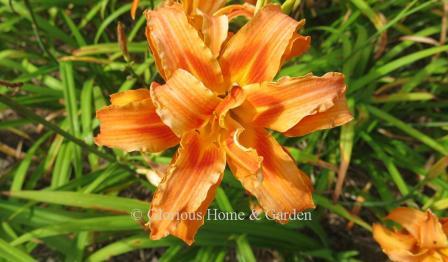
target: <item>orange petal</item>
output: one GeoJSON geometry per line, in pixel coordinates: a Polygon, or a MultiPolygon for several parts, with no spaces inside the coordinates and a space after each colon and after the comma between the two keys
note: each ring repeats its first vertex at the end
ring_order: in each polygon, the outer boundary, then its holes
{"type": "Polygon", "coordinates": [[[419,246],[422,248],[435,249],[440,248],[447,247],[448,244],[447,237],[444,233],[442,226],[438,219],[431,211],[426,211],[426,218],[421,224],[419,228],[419,236],[418,240],[419,242],[419,246]]]}
{"type": "Polygon", "coordinates": [[[293,127],[284,133],[284,135],[293,137],[296,136],[302,136],[319,130],[332,128],[335,127],[340,126],[352,120],[353,118],[352,114],[351,114],[345,99],[344,97],[336,99],[334,106],[325,111],[311,115],[305,117],[301,120],[293,127]]]}
{"type": "Polygon", "coordinates": [[[419,261],[423,254],[419,254],[417,255],[412,253],[413,249],[414,249],[416,244],[416,240],[410,235],[400,233],[392,231],[378,224],[374,224],[372,230],[373,228],[373,238],[378,242],[382,249],[385,254],[387,254],[392,261],[419,261]]]}
{"type": "MultiPolygon", "coordinates": [[[[391,251],[388,253],[386,253],[390,259],[391,261],[402,262],[436,262],[433,260],[426,260],[428,257],[428,255],[431,255],[429,250],[421,250],[421,252],[414,254],[409,251],[391,251]]],[[[439,262],[445,262],[440,260],[439,262]]]]}
{"type": "Polygon", "coordinates": [[[133,102],[135,102],[150,98],[150,93],[148,89],[142,88],[141,89],[131,90],[121,92],[113,94],[110,96],[111,104],[115,106],[123,106],[133,102]]]}
{"type": "Polygon", "coordinates": [[[202,130],[189,132],[182,137],[176,159],[170,166],[168,172],[159,186],[152,201],[150,215],[150,219],[151,239],[159,239],[170,234],[177,235],[190,245],[194,240],[194,236],[197,230],[203,223],[206,209],[214,197],[215,191],[221,180],[226,163],[225,154],[217,141],[217,137],[215,132],[210,133],[203,128],[202,130]]]}
{"type": "Polygon", "coordinates": [[[254,18],[243,27],[230,39],[225,48],[220,61],[224,74],[229,76],[232,83],[237,83],[242,86],[247,84],[273,80],[279,69],[282,57],[285,52],[294,33],[304,22],[298,22],[281,12],[280,6],[274,5],[267,5],[257,13],[254,18]]]}
{"type": "Polygon", "coordinates": [[[310,180],[303,172],[298,169],[294,161],[290,156],[274,138],[263,129],[247,129],[241,133],[240,129],[236,129],[228,137],[225,141],[227,156],[227,162],[232,172],[248,191],[256,197],[266,213],[266,214],[282,223],[287,222],[289,215],[298,212],[314,207],[312,196],[312,188],[310,180]]]}
{"type": "Polygon", "coordinates": [[[227,0],[212,0],[214,1],[206,0],[198,0],[199,4],[198,3],[198,8],[202,11],[208,14],[212,14],[225,5],[225,4],[227,0]]]}
{"type": "Polygon", "coordinates": [[[130,12],[132,19],[135,20],[135,17],[136,11],[138,7],[140,0],[133,0],[133,1],[130,12]]]}
{"type": "Polygon", "coordinates": [[[167,6],[153,11],[146,11],[147,22],[146,35],[160,73],[166,80],[170,78],[177,69],[184,69],[192,74],[200,80],[209,88],[219,93],[225,92],[226,88],[220,66],[209,48],[206,46],[196,30],[188,21],[186,15],[178,4],[167,6]]]}
{"type": "Polygon", "coordinates": [[[389,219],[399,224],[411,234],[415,239],[419,239],[419,229],[421,224],[426,220],[427,216],[424,212],[416,209],[404,207],[400,207],[393,210],[387,217],[389,219]]]}
{"type": "Polygon", "coordinates": [[[187,71],[179,69],[168,80],[166,84],[161,86],[152,86],[151,91],[151,97],[159,115],[164,123],[168,126],[179,136],[192,129],[201,127],[211,116],[213,111],[221,100],[210,90],[203,85],[203,84],[187,71]]]}
{"type": "Polygon", "coordinates": [[[251,85],[242,87],[247,94],[245,104],[233,111],[245,122],[257,126],[267,127],[282,132],[286,131],[293,127],[301,120],[305,117],[311,115],[326,111],[334,105],[336,99],[342,96],[346,88],[343,75],[339,73],[328,73],[321,77],[309,75],[303,77],[289,78],[282,78],[278,83],[269,83],[265,82],[260,85],[251,85]]]}
{"type": "Polygon", "coordinates": [[[219,124],[222,128],[226,128],[226,124],[225,121],[227,114],[230,110],[235,108],[241,105],[244,101],[246,97],[245,96],[243,91],[241,87],[237,86],[234,86],[229,92],[228,94],[220,103],[216,108],[214,113],[215,113],[218,118],[219,122],[219,124]]]}
{"type": "Polygon", "coordinates": [[[372,228],[373,236],[375,240],[379,243],[383,250],[388,250],[386,251],[395,250],[404,250],[411,251],[414,247],[416,243],[416,239],[412,237],[412,235],[395,232],[390,230],[385,227],[378,224],[374,224],[372,228]]]}
{"type": "Polygon", "coordinates": [[[100,132],[95,139],[96,144],[115,148],[119,148],[125,151],[142,151],[159,152],[176,145],[178,143],[178,139],[170,129],[161,120],[157,114],[150,98],[148,89],[140,89],[138,90],[131,90],[115,94],[111,96],[112,105],[103,108],[97,111],[96,115],[100,122],[100,132]]]}
{"type": "Polygon", "coordinates": [[[186,13],[190,15],[194,13],[198,10],[195,9],[198,9],[203,12],[207,14],[212,14],[223,6],[224,6],[227,0],[181,0],[183,6],[186,13]]]}
{"type": "MultiPolygon", "coordinates": [[[[193,219],[189,220],[180,220],[175,230],[170,233],[183,240],[190,245],[194,242],[194,238],[196,233],[200,227],[204,224],[204,219],[193,219]]],[[[216,195],[216,191],[220,184],[222,179],[222,175],[219,180],[215,185],[211,186],[210,190],[208,191],[206,199],[202,202],[201,206],[194,212],[196,216],[203,215],[207,214],[207,210],[210,205],[213,201],[216,195]]]]}
{"type": "Polygon", "coordinates": [[[244,5],[239,4],[235,4],[233,5],[229,5],[224,7],[220,9],[216,12],[215,11],[214,16],[218,16],[225,15],[227,16],[229,21],[230,21],[239,16],[243,16],[247,18],[247,19],[251,19],[254,15],[255,11],[255,7],[253,5],[247,4],[242,4],[244,5]]]}
{"type": "Polygon", "coordinates": [[[214,57],[218,57],[220,53],[222,45],[227,38],[228,32],[228,25],[229,21],[227,16],[223,15],[219,16],[214,16],[208,15],[204,13],[202,16],[203,20],[202,21],[202,31],[205,44],[206,44],[213,53],[214,57]]]}
{"type": "Polygon", "coordinates": [[[287,48],[283,55],[282,60],[282,64],[287,61],[296,56],[298,56],[302,54],[308,50],[310,46],[311,42],[311,37],[309,36],[303,36],[297,33],[294,33],[294,35],[291,39],[287,48]]]}

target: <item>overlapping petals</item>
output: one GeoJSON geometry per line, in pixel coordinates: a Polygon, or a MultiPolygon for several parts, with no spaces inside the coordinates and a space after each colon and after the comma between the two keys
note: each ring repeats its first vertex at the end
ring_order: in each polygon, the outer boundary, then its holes
{"type": "Polygon", "coordinates": [[[206,122],[220,101],[216,94],[206,87],[197,79],[193,75],[182,69],[178,69],[173,75],[164,85],[153,85],[151,89],[151,96],[156,107],[159,115],[164,123],[168,126],[179,136],[188,131],[199,128],[206,122]]]}
{"type": "Polygon", "coordinates": [[[229,111],[238,107],[243,103],[246,97],[241,87],[235,86],[229,91],[227,96],[222,100],[216,108],[214,112],[214,117],[216,117],[220,126],[221,127],[226,129],[233,130],[234,128],[241,127],[237,122],[230,117],[229,111]]]}
{"type": "Polygon", "coordinates": [[[410,234],[416,239],[420,238],[419,237],[419,230],[420,226],[425,220],[427,216],[424,212],[415,209],[409,208],[397,208],[387,216],[388,219],[393,221],[400,225],[410,234]]]}
{"type": "Polygon", "coordinates": [[[228,36],[228,29],[229,19],[226,15],[214,16],[206,14],[202,14],[201,19],[202,17],[202,26],[201,30],[203,35],[204,42],[209,48],[216,59],[220,54],[221,48],[228,36]]]}
{"type": "Polygon", "coordinates": [[[218,93],[225,92],[225,85],[221,69],[218,62],[211,51],[205,44],[194,27],[189,22],[184,12],[180,6],[176,4],[160,8],[156,11],[146,11],[147,22],[146,35],[160,73],[166,81],[169,79],[177,69],[183,69],[189,72],[203,82],[205,86],[218,93]]]}
{"type": "Polygon", "coordinates": [[[145,89],[140,89],[136,90],[131,90],[115,94],[111,96],[111,105],[97,111],[97,117],[100,122],[100,133],[95,139],[96,144],[119,148],[125,151],[144,151],[157,152],[162,151],[177,144],[179,140],[169,127],[164,124],[157,113],[151,100],[149,90],[145,89]]]}
{"type": "Polygon", "coordinates": [[[419,254],[414,254],[411,252],[416,244],[416,240],[410,235],[392,231],[380,225],[376,224],[373,227],[373,232],[375,240],[381,245],[383,252],[387,254],[392,261],[419,261],[422,257],[419,256],[419,254]]]}
{"type": "Polygon", "coordinates": [[[242,5],[236,4],[235,5],[231,5],[221,8],[214,13],[213,14],[205,12],[198,8],[194,13],[189,16],[189,21],[199,32],[205,44],[209,47],[215,58],[219,58],[221,54],[222,48],[225,43],[229,39],[232,34],[229,31],[229,23],[235,18],[239,16],[243,16],[249,19],[253,17],[256,8],[252,5],[246,4],[242,5]]]}
{"type": "Polygon", "coordinates": [[[282,223],[287,222],[287,217],[295,212],[298,212],[315,207],[311,196],[312,190],[310,179],[301,171],[297,167],[294,161],[281,145],[264,129],[248,129],[242,132],[237,129],[236,133],[226,139],[226,150],[228,158],[227,161],[232,172],[248,191],[256,197],[267,214],[271,217],[282,223]]]}
{"type": "Polygon", "coordinates": [[[220,9],[214,13],[215,16],[226,15],[230,21],[237,17],[242,16],[247,18],[250,19],[254,16],[255,10],[255,6],[250,4],[245,3],[244,5],[237,4],[226,6],[220,9]]]}
{"type": "Polygon", "coordinates": [[[243,16],[249,19],[253,17],[256,8],[252,5],[247,4],[241,5],[236,3],[235,5],[231,5],[221,8],[212,14],[204,12],[200,9],[197,9],[196,14],[190,16],[190,22],[201,34],[203,41],[209,48],[215,57],[217,58],[221,55],[222,47],[232,34],[229,31],[229,23],[238,16],[243,16]]]}
{"type": "Polygon", "coordinates": [[[227,0],[181,0],[183,6],[185,11],[187,14],[191,14],[197,12],[198,10],[204,13],[208,14],[212,14],[225,5],[225,4],[227,0]]]}
{"type": "Polygon", "coordinates": [[[382,225],[376,224],[373,227],[373,235],[375,239],[380,245],[383,250],[389,257],[393,261],[439,261],[441,262],[448,261],[448,244],[447,235],[443,228],[444,219],[440,220],[430,211],[423,212],[412,208],[397,208],[391,212],[387,218],[399,224],[403,229],[400,231],[388,229],[382,225]]]}

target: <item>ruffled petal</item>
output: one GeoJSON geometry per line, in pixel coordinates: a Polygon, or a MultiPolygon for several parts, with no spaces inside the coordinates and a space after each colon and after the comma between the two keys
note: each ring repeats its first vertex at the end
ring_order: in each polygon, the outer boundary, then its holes
{"type": "Polygon", "coordinates": [[[226,76],[230,76],[231,83],[237,83],[242,86],[247,84],[273,80],[278,71],[284,54],[294,33],[304,22],[298,22],[281,12],[280,7],[276,5],[267,5],[261,10],[243,27],[230,39],[225,48],[220,60],[223,71],[226,76]]]}
{"type": "Polygon", "coordinates": [[[282,78],[278,83],[269,83],[265,82],[260,85],[251,85],[243,87],[247,97],[246,101],[238,108],[234,110],[238,117],[245,122],[256,126],[260,126],[270,128],[280,132],[285,132],[293,127],[306,116],[317,114],[325,111],[334,106],[336,100],[343,96],[346,88],[343,75],[339,73],[328,73],[321,77],[309,75],[303,77],[287,78],[282,78]]]}
{"type": "Polygon", "coordinates": [[[311,42],[311,37],[309,36],[303,36],[297,33],[294,33],[293,37],[291,39],[287,48],[283,55],[282,60],[282,64],[287,61],[296,56],[298,56],[302,54],[308,50],[310,46],[311,42]]]}
{"type": "Polygon", "coordinates": [[[353,117],[349,109],[345,98],[343,97],[336,100],[334,106],[323,112],[317,113],[313,115],[306,116],[301,120],[293,127],[284,133],[285,136],[295,137],[296,136],[301,136],[320,130],[324,129],[328,129],[339,126],[343,125],[351,121],[353,117]]]}
{"type": "Polygon", "coordinates": [[[441,224],[438,219],[431,211],[426,211],[426,219],[422,223],[419,228],[419,237],[418,239],[420,248],[434,249],[446,247],[448,246],[447,236],[445,235],[441,224]]]}
{"type": "Polygon", "coordinates": [[[137,90],[131,90],[115,94],[111,96],[112,105],[103,108],[97,111],[96,115],[100,122],[100,132],[95,139],[96,144],[121,149],[125,151],[142,151],[159,152],[178,144],[179,140],[169,127],[164,124],[156,112],[147,89],[141,89],[137,90]]]}
{"type": "Polygon", "coordinates": [[[412,251],[416,244],[416,240],[410,235],[392,231],[378,224],[374,224],[372,228],[373,230],[373,238],[378,242],[382,249],[385,254],[387,254],[392,261],[420,261],[420,260],[424,254],[413,254],[412,251]]]}
{"type": "Polygon", "coordinates": [[[427,216],[425,212],[412,208],[404,207],[400,207],[393,210],[387,217],[389,219],[399,224],[411,234],[417,241],[420,237],[420,225],[426,220],[427,216]]]}
{"type": "Polygon", "coordinates": [[[225,92],[226,88],[219,63],[215,58],[209,48],[206,46],[196,30],[188,21],[184,12],[178,4],[174,4],[160,8],[154,11],[146,11],[147,22],[146,35],[160,73],[165,80],[169,79],[177,69],[184,69],[192,74],[200,80],[209,88],[219,93],[225,92]]]}
{"type": "Polygon", "coordinates": [[[157,112],[164,123],[168,126],[179,136],[188,131],[195,128],[199,128],[210,119],[212,113],[221,100],[211,91],[207,88],[197,79],[187,71],[179,69],[168,80],[165,85],[154,85],[151,89],[151,96],[157,112]]]}
{"type": "Polygon", "coordinates": [[[196,231],[203,223],[206,209],[214,197],[215,191],[222,178],[226,162],[225,151],[221,149],[220,145],[217,140],[216,132],[210,132],[209,130],[191,131],[183,136],[180,145],[176,158],[169,168],[167,173],[163,179],[156,192],[152,201],[150,213],[150,221],[151,239],[157,240],[169,234],[176,235],[189,244],[193,242],[196,231]]]}
{"type": "Polygon", "coordinates": [[[308,209],[315,207],[312,198],[312,187],[309,177],[299,170],[291,157],[273,137],[263,129],[248,129],[241,131],[243,129],[236,129],[229,135],[225,141],[227,156],[227,162],[235,177],[241,182],[245,189],[255,196],[263,208],[267,215],[281,223],[287,222],[289,215],[308,209]]]}

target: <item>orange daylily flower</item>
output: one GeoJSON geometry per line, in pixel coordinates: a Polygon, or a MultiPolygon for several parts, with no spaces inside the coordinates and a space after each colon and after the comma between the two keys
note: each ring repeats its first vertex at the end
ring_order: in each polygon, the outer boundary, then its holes
{"type": "Polygon", "coordinates": [[[176,236],[191,244],[198,229],[204,222],[204,214],[213,200],[227,163],[233,174],[251,194],[255,196],[266,213],[281,223],[286,223],[289,214],[314,207],[312,196],[312,187],[309,177],[302,172],[288,153],[270,133],[269,129],[295,136],[344,124],[352,119],[344,98],[346,88],[343,75],[339,73],[328,73],[323,76],[286,77],[272,83],[283,62],[306,51],[311,38],[299,35],[297,31],[305,22],[297,21],[282,13],[278,5],[267,5],[215,52],[211,46],[206,44],[205,38],[191,23],[182,6],[174,4],[146,12],[147,20],[146,35],[160,74],[166,81],[164,85],[152,83],[150,90],[142,89],[126,91],[111,96],[111,105],[98,111],[97,116],[100,122],[100,133],[95,140],[97,144],[132,151],[136,150],[154,152],[162,151],[175,145],[180,145],[152,200],[149,225],[152,239],[159,239],[169,234],[176,236]]]}
{"type": "Polygon", "coordinates": [[[448,261],[448,218],[440,219],[430,211],[423,212],[412,208],[397,208],[386,217],[402,226],[402,230],[391,230],[381,225],[377,224],[373,224],[373,237],[380,245],[383,251],[392,261],[417,262],[444,262],[448,261]]]}

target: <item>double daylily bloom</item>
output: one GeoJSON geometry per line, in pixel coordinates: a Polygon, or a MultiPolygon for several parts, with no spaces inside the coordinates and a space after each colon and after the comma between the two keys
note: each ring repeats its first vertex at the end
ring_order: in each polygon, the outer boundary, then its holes
{"type": "Polygon", "coordinates": [[[392,261],[417,262],[444,262],[448,261],[448,218],[440,219],[430,211],[425,212],[410,208],[397,208],[390,213],[387,218],[399,224],[402,228],[401,230],[391,230],[381,225],[377,224],[373,224],[373,234],[374,238],[380,245],[382,249],[389,257],[392,261]]]}
{"type": "Polygon", "coordinates": [[[191,244],[198,229],[204,222],[200,216],[178,216],[174,214],[205,214],[223,177],[223,173],[227,163],[233,174],[251,194],[255,196],[266,213],[281,223],[286,223],[285,217],[289,214],[314,207],[311,182],[308,176],[298,169],[293,159],[267,130],[274,130],[288,136],[300,136],[318,130],[344,124],[352,119],[344,97],[345,87],[343,75],[339,73],[328,73],[321,77],[310,75],[302,77],[282,78],[277,82],[271,82],[284,62],[308,49],[311,38],[302,36],[296,32],[303,24],[282,13],[277,5],[264,6],[250,21],[234,34],[228,32],[229,12],[217,13],[208,16],[221,19],[221,22],[199,27],[181,5],[174,3],[146,13],[147,21],[146,35],[158,69],[166,84],[152,83],[151,88],[126,91],[111,95],[111,105],[97,111],[97,117],[100,121],[100,133],[96,138],[97,144],[129,151],[159,152],[179,144],[178,149],[152,200],[149,225],[152,239],[159,239],[169,234],[176,236],[191,244]]]}

